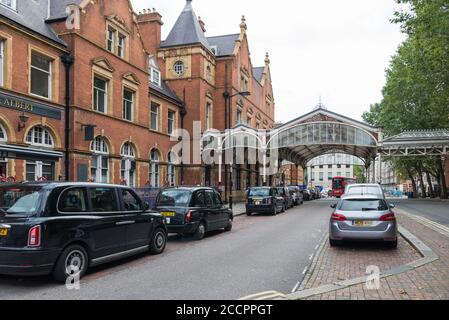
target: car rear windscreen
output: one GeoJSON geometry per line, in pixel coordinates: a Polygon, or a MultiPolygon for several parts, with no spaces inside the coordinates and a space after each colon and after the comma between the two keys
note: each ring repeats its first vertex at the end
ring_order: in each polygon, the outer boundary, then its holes
{"type": "Polygon", "coordinates": [[[364,186],[360,186],[358,187],[349,187],[348,190],[347,194],[366,194],[364,195],[371,194],[381,194],[381,192],[379,188],[377,187],[370,187],[364,186]]]}
{"type": "Polygon", "coordinates": [[[247,194],[251,197],[265,197],[270,196],[270,189],[268,188],[253,188],[255,189],[250,189],[249,194],[247,194]]]}
{"type": "Polygon", "coordinates": [[[349,200],[344,200],[340,202],[339,210],[344,211],[384,211],[388,210],[388,208],[387,204],[384,200],[378,199],[347,199],[349,200]]]}
{"type": "Polygon", "coordinates": [[[15,187],[0,187],[0,210],[4,213],[11,215],[17,214],[22,215],[30,215],[35,214],[39,206],[42,195],[41,191],[42,187],[13,186],[15,187]]]}
{"type": "Polygon", "coordinates": [[[157,202],[157,206],[160,207],[168,206],[177,207],[186,207],[189,205],[191,196],[191,192],[187,190],[165,190],[163,191],[162,191],[158,198],[157,202]]]}

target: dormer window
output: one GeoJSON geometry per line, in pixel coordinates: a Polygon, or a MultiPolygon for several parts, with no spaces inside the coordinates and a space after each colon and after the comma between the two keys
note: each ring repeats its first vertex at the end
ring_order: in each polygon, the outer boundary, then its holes
{"type": "Polygon", "coordinates": [[[158,86],[161,86],[161,72],[158,70],[154,68],[151,68],[150,73],[151,71],[151,79],[150,79],[152,83],[158,86]]]}
{"type": "Polygon", "coordinates": [[[1,4],[10,8],[14,10],[17,10],[17,7],[16,0],[0,0],[0,4],[1,4]]]}
{"type": "Polygon", "coordinates": [[[161,85],[161,72],[153,57],[150,57],[149,64],[150,83],[151,82],[153,84],[160,87],[161,85]]]}

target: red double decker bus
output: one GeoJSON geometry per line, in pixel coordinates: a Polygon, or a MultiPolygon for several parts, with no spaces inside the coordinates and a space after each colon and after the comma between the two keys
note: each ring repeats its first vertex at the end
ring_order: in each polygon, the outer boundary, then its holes
{"type": "Polygon", "coordinates": [[[333,177],[332,180],[332,196],[337,198],[341,198],[344,195],[346,186],[350,184],[355,184],[356,182],[356,178],[338,177],[333,177]]]}

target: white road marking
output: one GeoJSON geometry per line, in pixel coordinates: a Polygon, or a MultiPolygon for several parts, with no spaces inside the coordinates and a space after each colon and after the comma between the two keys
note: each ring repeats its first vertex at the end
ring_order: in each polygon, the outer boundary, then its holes
{"type": "Polygon", "coordinates": [[[292,293],[296,292],[300,285],[300,284],[299,280],[291,292],[292,293]]]}

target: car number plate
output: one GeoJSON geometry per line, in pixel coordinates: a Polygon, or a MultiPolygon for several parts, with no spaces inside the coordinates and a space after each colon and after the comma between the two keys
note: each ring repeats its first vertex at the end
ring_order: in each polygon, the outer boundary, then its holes
{"type": "Polygon", "coordinates": [[[176,213],[174,212],[161,212],[161,215],[165,217],[175,217],[176,213]]]}
{"type": "Polygon", "coordinates": [[[166,218],[166,222],[167,224],[171,224],[171,218],[166,218]]]}
{"type": "Polygon", "coordinates": [[[0,228],[0,236],[4,237],[8,235],[9,230],[6,228],[0,228]]]}
{"type": "Polygon", "coordinates": [[[357,220],[359,221],[354,221],[353,225],[357,227],[366,227],[373,226],[373,222],[371,221],[361,221],[357,220]]]}

